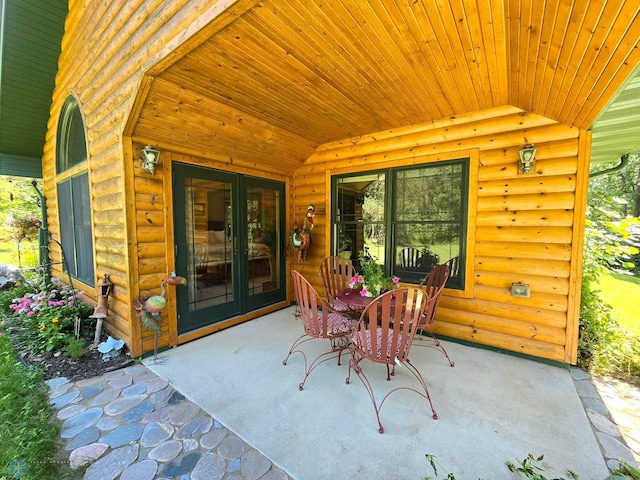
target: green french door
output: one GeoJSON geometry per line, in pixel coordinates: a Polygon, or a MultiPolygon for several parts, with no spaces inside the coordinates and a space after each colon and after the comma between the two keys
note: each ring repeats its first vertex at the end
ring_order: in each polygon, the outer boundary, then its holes
{"type": "Polygon", "coordinates": [[[284,183],[177,163],[174,166],[174,212],[177,272],[187,278],[188,287],[177,289],[178,333],[182,334],[285,300],[285,263],[283,259],[285,243],[284,206],[284,183]]]}

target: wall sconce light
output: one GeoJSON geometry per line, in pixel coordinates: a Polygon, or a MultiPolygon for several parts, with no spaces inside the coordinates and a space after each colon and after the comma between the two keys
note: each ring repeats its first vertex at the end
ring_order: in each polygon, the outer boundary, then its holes
{"type": "Polygon", "coordinates": [[[535,155],[537,150],[532,144],[527,144],[524,148],[519,151],[520,160],[519,167],[521,173],[529,173],[533,168],[535,160],[535,155]]]}
{"type": "Polygon", "coordinates": [[[96,318],[96,329],[94,339],[94,346],[98,346],[100,339],[102,327],[103,319],[108,316],[108,299],[113,285],[109,280],[108,274],[105,273],[97,288],[98,294],[97,304],[92,315],[88,318],[96,318]]]}
{"type": "Polygon", "coordinates": [[[153,175],[160,156],[160,152],[148,145],[140,151],[140,155],[142,162],[142,170],[153,175]]]}

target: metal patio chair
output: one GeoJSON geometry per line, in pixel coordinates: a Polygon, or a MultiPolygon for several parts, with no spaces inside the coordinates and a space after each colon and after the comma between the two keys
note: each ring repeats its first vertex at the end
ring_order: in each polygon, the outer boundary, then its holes
{"type": "Polygon", "coordinates": [[[303,323],[304,333],[294,341],[286,357],[283,361],[283,365],[287,365],[288,360],[293,353],[299,353],[304,357],[305,371],[303,379],[299,385],[299,390],[303,390],[306,380],[314,369],[322,363],[333,358],[338,358],[337,364],[341,366],[341,353],[348,347],[352,325],[349,317],[333,310],[308,281],[297,270],[292,270],[291,274],[294,284],[297,303],[297,316],[299,315],[303,323]],[[331,349],[319,355],[309,364],[305,352],[300,348],[303,343],[315,339],[326,339],[330,341],[331,349]]]}
{"type": "Polygon", "coordinates": [[[328,256],[323,259],[320,265],[319,274],[328,302],[332,309],[341,312],[346,312],[350,310],[349,306],[337,299],[336,297],[339,291],[349,288],[350,279],[357,273],[351,261],[339,256],[328,256]]]}
{"type": "Polygon", "coordinates": [[[426,332],[431,338],[424,338],[421,334],[416,338],[420,341],[416,345],[430,346],[441,351],[449,362],[451,367],[454,367],[454,363],[450,358],[444,347],[432,331],[432,328],[442,292],[450,274],[450,267],[446,264],[441,264],[436,266],[433,270],[426,275],[419,285],[430,297],[432,300],[419,325],[419,333],[426,332]]]}
{"type": "MultiPolygon", "coordinates": [[[[430,303],[430,299],[424,290],[416,287],[405,287],[384,293],[371,302],[362,313],[357,328],[351,336],[351,359],[349,365],[349,373],[345,383],[350,384],[352,370],[361,379],[372,401],[376,414],[380,434],[384,433],[384,428],[380,419],[380,410],[391,394],[401,390],[410,390],[427,399],[431,407],[433,420],[438,418],[430,397],[427,386],[420,372],[409,360],[409,353],[418,326],[430,303]],[[374,388],[365,374],[361,364],[363,360],[387,365],[387,380],[390,380],[390,366],[403,365],[419,381],[419,387],[404,385],[392,389],[378,402],[374,388]]],[[[396,376],[395,381],[403,381],[396,376]]]]}

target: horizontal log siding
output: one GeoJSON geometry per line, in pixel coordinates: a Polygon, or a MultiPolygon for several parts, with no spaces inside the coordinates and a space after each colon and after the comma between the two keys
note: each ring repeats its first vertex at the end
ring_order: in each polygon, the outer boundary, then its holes
{"type": "Polygon", "coordinates": [[[295,219],[300,221],[307,204],[323,205],[327,213],[321,221],[316,213],[316,224],[325,223],[312,231],[313,242],[306,263],[296,266],[317,288],[321,288],[317,273],[320,260],[329,253],[330,174],[337,172],[360,171],[421,162],[421,156],[443,155],[447,158],[456,158],[455,151],[479,150],[479,165],[477,173],[478,189],[470,192],[470,213],[476,240],[467,246],[472,262],[469,294],[461,296],[458,292],[446,290],[439,309],[435,330],[438,334],[566,363],[573,355],[566,347],[574,343],[568,338],[569,322],[576,323],[578,318],[568,318],[569,302],[576,298],[577,292],[571,288],[571,259],[577,246],[573,238],[574,221],[579,212],[576,208],[577,168],[580,131],[511,107],[502,107],[470,115],[365,136],[321,146],[295,174],[295,219]],[[518,151],[525,143],[534,143],[538,149],[535,170],[527,175],[520,174],[517,167],[518,151]],[[530,299],[513,297],[510,293],[511,284],[518,281],[530,284],[530,299]]]}
{"type": "MultiPolygon", "coordinates": [[[[141,329],[133,308],[133,299],[140,295],[159,293],[160,282],[171,269],[167,263],[166,206],[163,201],[166,192],[161,171],[156,177],[133,177],[138,153],[123,136],[144,72],[172,53],[164,48],[171,43],[174,49],[186,45],[202,26],[202,20],[211,20],[230,4],[241,5],[244,11],[254,2],[221,1],[214,5],[199,0],[115,0],[110,2],[89,2],[71,1],[66,22],[43,158],[43,174],[49,229],[54,239],[60,240],[57,198],[57,183],[76,173],[88,170],[91,199],[96,283],[107,272],[114,285],[109,301],[109,315],[105,328],[113,335],[126,341],[133,357],[153,349],[152,338],[148,332],[141,339],[141,329]],[[65,99],[72,93],[77,96],[85,124],[89,155],[88,162],[61,174],[56,173],[56,134],[60,112],[65,99]]],[[[54,276],[63,278],[60,248],[52,241],[50,250],[54,276]]],[[[96,301],[96,289],[75,281],[74,285],[84,292],[89,299],[96,301]]],[[[161,343],[168,344],[168,337],[164,334],[161,343]]],[[[232,17],[235,8],[222,16],[232,17]]]]}

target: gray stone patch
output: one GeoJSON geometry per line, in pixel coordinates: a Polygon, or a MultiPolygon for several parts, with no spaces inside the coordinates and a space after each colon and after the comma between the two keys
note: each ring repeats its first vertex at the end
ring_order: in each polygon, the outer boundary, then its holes
{"type": "Polygon", "coordinates": [[[241,470],[243,477],[249,480],[256,480],[262,477],[272,466],[272,462],[255,450],[251,450],[242,456],[241,461],[241,470]]]}
{"type": "Polygon", "coordinates": [[[65,450],[74,450],[78,448],[92,443],[96,441],[100,436],[100,430],[94,426],[86,428],[73,438],[69,444],[65,448],[65,450]]]}
{"type": "Polygon", "coordinates": [[[115,417],[110,417],[106,416],[99,419],[96,425],[101,431],[108,431],[112,430],[118,426],[121,425],[121,421],[115,417]]]}
{"type": "Polygon", "coordinates": [[[147,388],[145,384],[135,384],[130,386],[123,389],[122,392],[122,396],[127,397],[128,397],[145,393],[147,388]]]}
{"type": "Polygon", "coordinates": [[[172,460],[178,456],[182,450],[182,445],[180,441],[175,440],[171,440],[161,444],[154,448],[149,452],[148,457],[150,459],[156,460],[160,462],[168,462],[172,460]]]}
{"type": "Polygon", "coordinates": [[[101,442],[109,445],[110,447],[115,448],[125,445],[137,440],[141,437],[144,427],[139,424],[128,424],[126,425],[121,425],[103,437],[102,436],[101,442]]]}
{"type": "Polygon", "coordinates": [[[83,389],[81,394],[83,399],[89,399],[93,398],[97,395],[103,391],[103,389],[102,385],[98,385],[96,384],[97,385],[92,385],[84,389],[83,389]]]}
{"type": "Polygon", "coordinates": [[[287,480],[289,479],[288,475],[281,470],[273,468],[272,469],[268,471],[265,475],[260,478],[260,480],[287,480]]]}
{"type": "Polygon", "coordinates": [[[113,401],[119,397],[121,390],[119,389],[106,389],[95,397],[93,399],[90,404],[92,406],[103,405],[113,401]]]}
{"type": "Polygon", "coordinates": [[[144,401],[129,410],[123,414],[123,420],[127,422],[136,422],[140,420],[153,411],[153,405],[148,401],[144,401]]]}
{"type": "Polygon", "coordinates": [[[45,381],[46,385],[53,389],[65,384],[69,383],[69,380],[65,377],[56,377],[58,378],[53,378],[45,381]]]}
{"type": "Polygon", "coordinates": [[[102,456],[103,453],[108,449],[108,445],[99,443],[92,443],[92,444],[80,447],[71,452],[69,460],[71,468],[75,469],[93,462],[102,456]]]}
{"type": "Polygon", "coordinates": [[[168,424],[152,422],[147,425],[144,430],[140,442],[143,447],[154,447],[158,445],[171,437],[175,430],[173,426],[168,424]]]}
{"type": "Polygon", "coordinates": [[[200,411],[199,407],[191,402],[187,401],[175,407],[175,408],[171,413],[169,421],[175,425],[181,425],[185,424],[194,417],[200,411]]]}
{"type": "Polygon", "coordinates": [[[622,460],[633,465],[635,460],[626,444],[615,438],[609,436],[600,432],[596,432],[596,436],[605,453],[606,458],[622,460]]]}
{"type": "Polygon", "coordinates": [[[609,411],[600,399],[588,398],[584,398],[582,399],[584,407],[605,415],[609,415],[609,411]]]}
{"type": "Polygon", "coordinates": [[[146,395],[136,395],[129,397],[119,398],[107,404],[104,408],[106,414],[114,416],[121,414],[126,411],[132,408],[146,399],[146,395]]]}
{"type": "Polygon", "coordinates": [[[178,392],[174,391],[168,401],[169,405],[176,405],[183,402],[186,399],[183,395],[178,392]]]}
{"type": "Polygon", "coordinates": [[[60,436],[63,438],[72,438],[86,428],[92,425],[102,416],[103,412],[102,408],[95,407],[87,410],[75,416],[69,418],[63,422],[60,436]]]}
{"type": "Polygon", "coordinates": [[[599,431],[611,436],[620,438],[621,434],[617,426],[606,416],[594,411],[587,409],[586,412],[593,426],[599,431]]]}
{"type": "Polygon", "coordinates": [[[74,385],[70,383],[66,383],[66,384],[61,385],[51,390],[50,391],[48,395],[50,399],[53,399],[58,397],[62,395],[68,391],[74,385]]]}
{"type": "Polygon", "coordinates": [[[240,459],[234,459],[229,462],[226,470],[228,474],[229,473],[232,473],[240,471],[241,461],[240,459]]]}
{"type": "Polygon", "coordinates": [[[155,378],[147,383],[147,393],[150,394],[158,391],[163,389],[164,388],[168,385],[167,381],[161,378],[155,378]]]}
{"type": "Polygon", "coordinates": [[[186,424],[181,427],[176,433],[174,437],[177,439],[194,438],[208,432],[211,428],[213,421],[211,417],[205,416],[197,416],[186,424]]]}
{"type": "Polygon", "coordinates": [[[76,390],[69,392],[51,400],[50,403],[55,409],[60,409],[64,407],[74,400],[79,396],[79,392],[76,390]]]}
{"type": "Polygon", "coordinates": [[[153,373],[149,373],[149,372],[134,377],[133,380],[134,384],[140,384],[144,383],[145,384],[157,378],[159,378],[153,373]]]}
{"type": "Polygon", "coordinates": [[[198,447],[199,449],[199,444],[197,440],[190,438],[182,440],[183,446],[183,450],[186,452],[192,451],[197,449],[198,447]]]}
{"type": "Polygon", "coordinates": [[[218,446],[226,436],[229,431],[225,428],[220,428],[209,432],[204,435],[200,438],[200,443],[203,448],[208,449],[212,449],[218,446]]]}
{"type": "Polygon", "coordinates": [[[168,422],[170,415],[170,411],[164,410],[156,410],[143,418],[142,421],[145,423],[153,423],[151,422],[163,423],[168,422]]]}
{"type": "Polygon", "coordinates": [[[197,463],[192,472],[189,480],[220,480],[224,477],[226,464],[225,460],[218,455],[212,453],[208,453],[203,455],[197,463]]]}
{"type": "Polygon", "coordinates": [[[114,388],[117,388],[122,389],[131,385],[133,380],[131,376],[127,375],[118,378],[112,379],[114,380],[109,381],[109,385],[114,388]]]}
{"type": "Polygon", "coordinates": [[[148,459],[133,464],[124,470],[119,480],[153,480],[158,468],[157,462],[148,459]]]}
{"type": "Polygon", "coordinates": [[[72,405],[64,408],[58,412],[56,416],[60,420],[65,420],[69,418],[79,414],[87,409],[87,407],[83,405],[79,405],[75,404],[77,405],[72,405]]]}
{"type": "Polygon", "coordinates": [[[91,465],[86,471],[84,476],[84,480],[114,480],[130,465],[137,459],[139,449],[139,445],[128,445],[114,450],[91,465]]]}
{"type": "Polygon", "coordinates": [[[167,387],[154,393],[150,395],[149,400],[154,404],[165,402],[170,395],[172,394],[173,390],[171,387],[167,387]]]}
{"type": "Polygon", "coordinates": [[[581,398],[589,398],[600,399],[600,396],[596,389],[593,385],[589,380],[577,380],[573,382],[579,394],[581,398]]]}
{"type": "Polygon", "coordinates": [[[201,455],[200,453],[194,452],[188,454],[173,461],[165,466],[161,473],[165,476],[170,478],[191,473],[200,459],[201,455]]]}
{"type": "Polygon", "coordinates": [[[230,435],[223,440],[218,448],[218,453],[225,458],[229,460],[239,458],[243,455],[244,451],[244,443],[239,438],[234,435],[230,435]]]}
{"type": "Polygon", "coordinates": [[[146,372],[148,372],[148,370],[145,366],[141,364],[137,364],[129,367],[124,368],[124,373],[128,375],[132,375],[133,376],[142,374],[146,372]]]}

